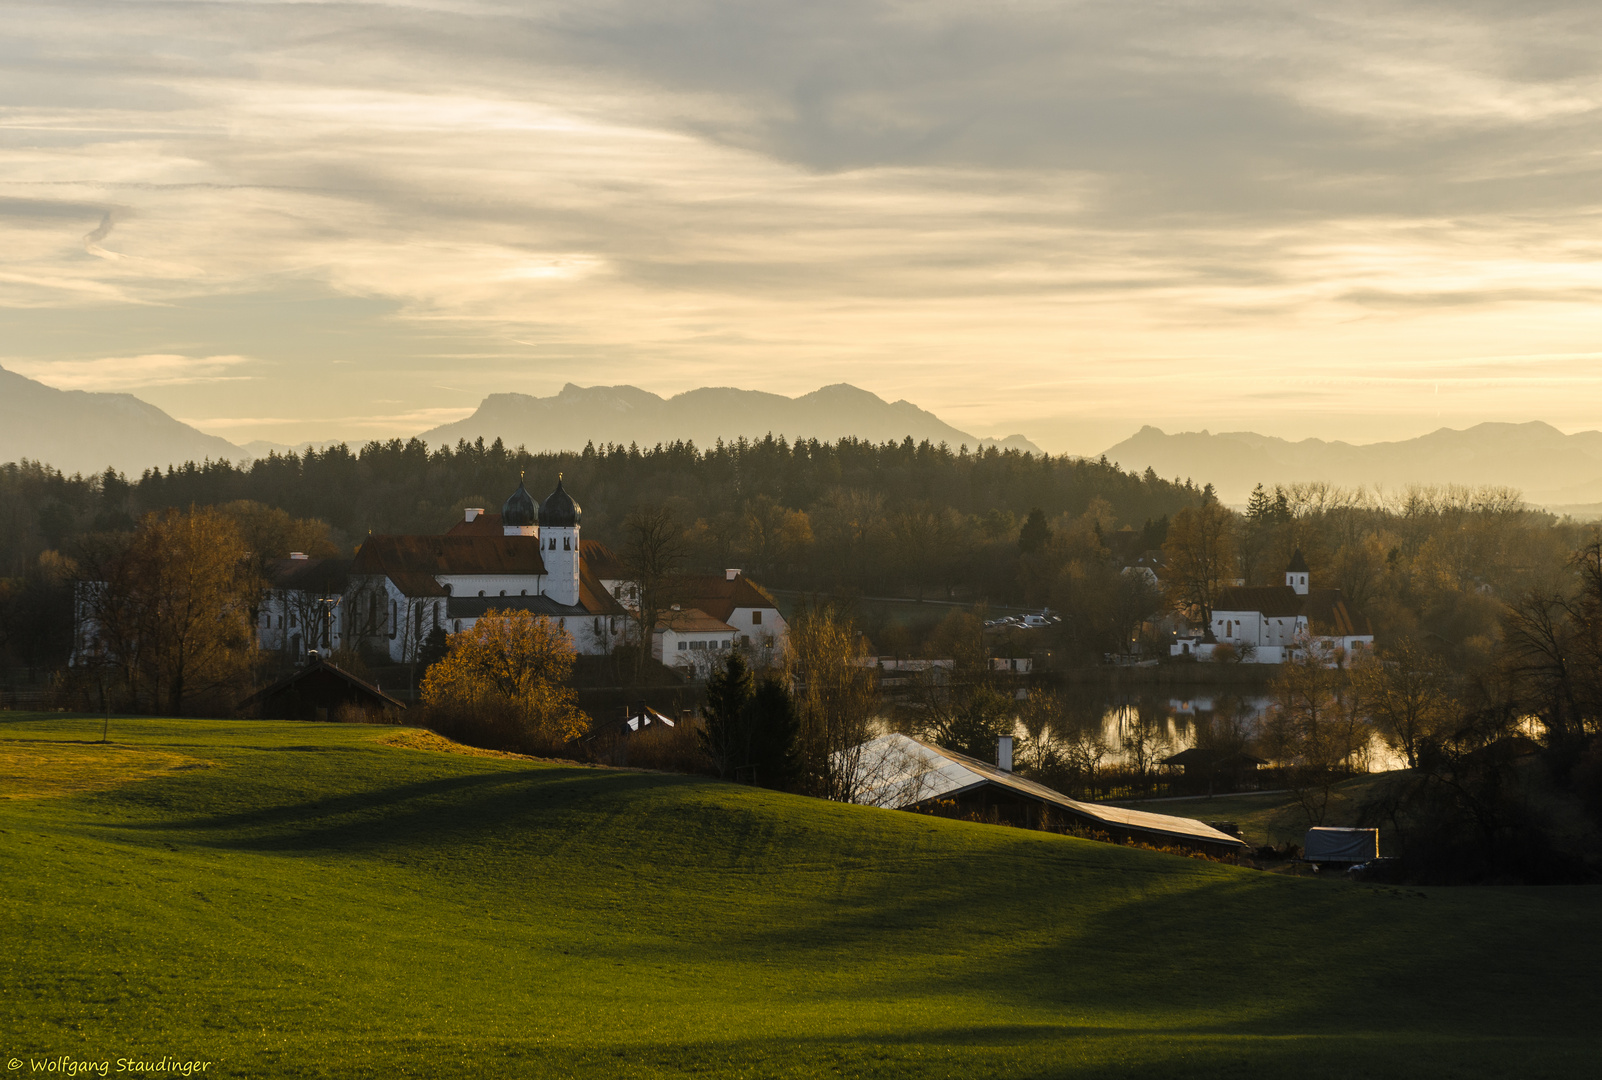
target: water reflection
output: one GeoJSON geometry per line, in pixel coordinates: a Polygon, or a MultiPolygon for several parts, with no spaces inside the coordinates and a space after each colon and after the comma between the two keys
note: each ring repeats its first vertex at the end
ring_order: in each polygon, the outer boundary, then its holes
{"type": "MultiPolygon", "coordinates": [[[[1170,686],[1134,692],[1083,687],[1066,687],[1059,695],[1061,709],[1045,722],[1052,739],[1067,743],[1096,739],[1106,748],[1105,765],[1140,767],[1142,755],[1148,764],[1193,747],[1236,750],[1253,744],[1274,701],[1266,694],[1223,691],[1216,687],[1177,688],[1170,686]]],[[[1367,766],[1373,771],[1405,768],[1405,762],[1376,736],[1369,750],[1367,766]]]]}

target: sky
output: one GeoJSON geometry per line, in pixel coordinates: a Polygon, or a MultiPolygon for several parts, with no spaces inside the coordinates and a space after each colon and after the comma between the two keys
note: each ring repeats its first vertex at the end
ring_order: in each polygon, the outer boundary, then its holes
{"type": "Polygon", "coordinates": [[[837,381],[912,401],[976,436],[1024,434],[1053,452],[1095,453],[1145,425],[1369,442],[1492,420],[1545,420],[1568,432],[1602,426],[1602,6],[1591,3],[1042,2],[675,0],[359,3],[0,3],[0,365],[61,388],[128,391],[233,442],[406,436],[469,413],[488,392],[555,393],[564,384],[631,384],[666,395],[712,384],[800,394],[837,381]]]}

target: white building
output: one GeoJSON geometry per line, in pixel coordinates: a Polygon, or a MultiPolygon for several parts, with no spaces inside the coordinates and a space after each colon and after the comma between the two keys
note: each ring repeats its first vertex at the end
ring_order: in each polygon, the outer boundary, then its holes
{"type": "Polygon", "coordinates": [[[1374,637],[1367,617],[1349,605],[1340,589],[1312,589],[1309,585],[1309,569],[1301,552],[1297,550],[1285,572],[1285,585],[1224,589],[1215,605],[1210,626],[1215,642],[1181,641],[1170,647],[1173,654],[1191,653],[1203,659],[1211,658],[1218,645],[1226,644],[1239,651],[1246,662],[1281,663],[1309,652],[1331,663],[1340,655],[1350,656],[1373,646],[1374,637]]]}
{"type": "Polygon", "coordinates": [[[662,664],[687,666],[699,671],[707,666],[702,657],[738,648],[745,652],[756,666],[767,666],[780,656],[787,642],[788,626],[772,596],[737,569],[726,569],[723,575],[683,575],[673,580],[667,588],[677,603],[659,618],[652,639],[652,653],[662,664]]]}
{"type": "Polygon", "coordinates": [[[569,635],[580,654],[605,654],[622,638],[627,612],[584,565],[580,538],[582,511],[559,480],[555,489],[538,507],[521,482],[497,516],[473,508],[443,536],[369,536],[355,556],[343,604],[342,625],[352,643],[384,647],[393,662],[409,662],[436,625],[453,634],[469,628],[488,611],[528,611],[548,618],[569,635]]]}

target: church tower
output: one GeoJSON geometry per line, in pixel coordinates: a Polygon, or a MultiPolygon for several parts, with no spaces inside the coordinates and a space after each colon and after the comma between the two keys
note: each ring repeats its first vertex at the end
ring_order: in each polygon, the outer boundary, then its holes
{"type": "Polygon", "coordinates": [[[538,537],[538,523],[536,507],[531,495],[527,492],[521,476],[519,486],[503,505],[502,512],[503,535],[510,536],[538,537]]]}
{"type": "Polygon", "coordinates": [[[541,553],[547,576],[544,593],[559,604],[575,605],[579,602],[581,509],[566,491],[560,475],[557,486],[541,505],[538,512],[538,534],[541,545],[541,553]]]}
{"type": "Polygon", "coordinates": [[[1290,587],[1299,595],[1304,596],[1308,595],[1309,589],[1309,569],[1304,557],[1300,550],[1296,549],[1285,572],[1285,584],[1290,587]]]}

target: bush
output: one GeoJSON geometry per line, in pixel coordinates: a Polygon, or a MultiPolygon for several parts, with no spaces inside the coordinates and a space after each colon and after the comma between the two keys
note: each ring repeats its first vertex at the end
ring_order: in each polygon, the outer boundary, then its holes
{"type": "Polygon", "coordinates": [[[576,656],[570,637],[548,620],[524,611],[489,611],[470,629],[450,636],[447,654],[430,667],[422,683],[420,721],[443,735],[471,745],[534,754],[549,754],[560,750],[590,727],[590,719],[576,707],[576,692],[567,684],[576,656]]]}

